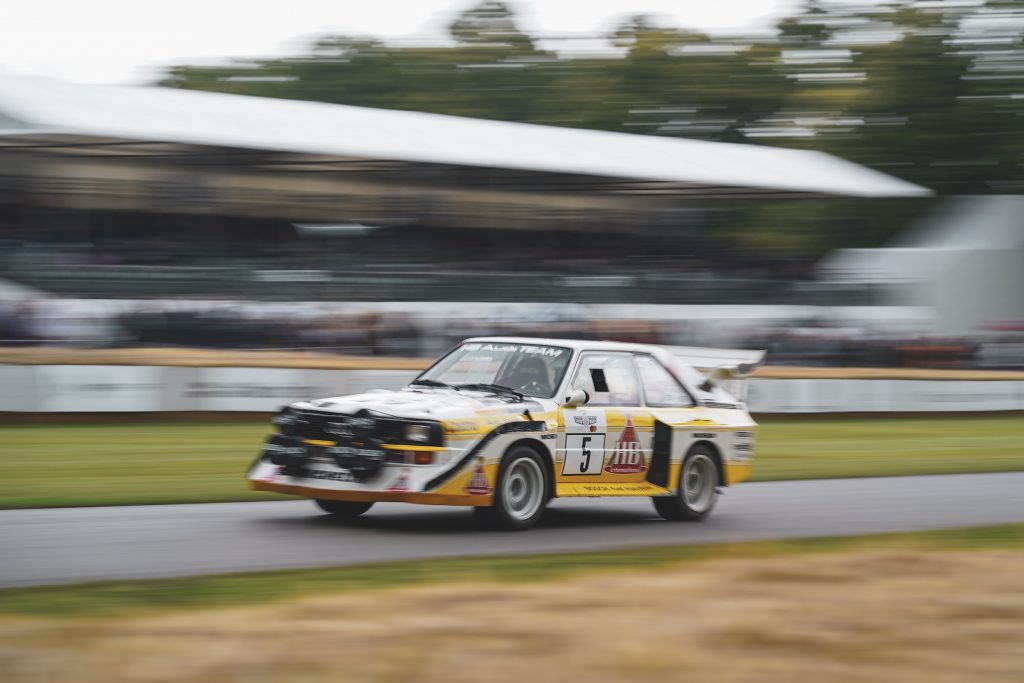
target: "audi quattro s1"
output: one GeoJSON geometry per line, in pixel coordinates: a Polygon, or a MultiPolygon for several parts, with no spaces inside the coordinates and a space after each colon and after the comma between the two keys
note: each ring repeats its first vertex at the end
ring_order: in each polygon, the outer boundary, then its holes
{"type": "Polygon", "coordinates": [[[668,520],[702,520],[712,511],[722,487],[738,484],[750,475],[757,427],[741,398],[747,376],[763,362],[764,352],[572,340],[497,337],[467,339],[401,389],[297,402],[283,408],[273,419],[276,429],[247,475],[251,489],[310,497],[324,512],[347,519],[362,515],[377,501],[469,506],[490,525],[506,529],[525,529],[537,523],[550,500],[557,497],[650,496],[657,514],[668,520]]]}

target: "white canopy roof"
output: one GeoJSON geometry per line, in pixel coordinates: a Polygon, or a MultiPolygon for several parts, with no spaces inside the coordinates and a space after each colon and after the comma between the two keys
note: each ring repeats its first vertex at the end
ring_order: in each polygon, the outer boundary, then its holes
{"type": "Polygon", "coordinates": [[[0,140],[11,135],[63,135],[111,140],[162,142],[373,159],[574,174],[699,186],[749,188],[770,192],[803,193],[868,197],[928,196],[929,190],[820,152],[502,122],[413,112],[150,87],[78,85],[42,79],[0,76],[0,140]]]}

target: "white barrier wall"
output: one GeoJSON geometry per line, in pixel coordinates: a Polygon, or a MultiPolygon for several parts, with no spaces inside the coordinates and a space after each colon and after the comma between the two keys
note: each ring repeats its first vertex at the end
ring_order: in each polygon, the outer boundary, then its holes
{"type": "MultiPolygon", "coordinates": [[[[402,387],[416,375],[416,371],[158,367],[150,366],[0,365],[0,412],[127,412],[206,411],[270,412],[287,403],[298,400],[402,387]]],[[[753,413],[1005,411],[1024,410],[1024,381],[791,379],[751,379],[747,399],[753,413]]]]}
{"type": "Polygon", "coordinates": [[[413,371],[363,371],[262,368],[210,368],[123,366],[32,366],[0,365],[0,411],[27,412],[122,412],[213,411],[269,412],[296,400],[362,392],[376,388],[399,388],[418,374],[413,371]]]}
{"type": "Polygon", "coordinates": [[[765,413],[888,412],[936,412],[1005,411],[1024,410],[1024,381],[927,380],[859,379],[752,379],[749,383],[747,400],[752,412],[765,413]]]}

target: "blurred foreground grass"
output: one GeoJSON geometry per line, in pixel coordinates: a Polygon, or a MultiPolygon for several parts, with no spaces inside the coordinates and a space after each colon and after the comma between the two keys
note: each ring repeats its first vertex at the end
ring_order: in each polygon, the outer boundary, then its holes
{"type": "MultiPolygon", "coordinates": [[[[155,421],[150,423],[0,426],[0,467],[4,473],[0,489],[0,508],[280,499],[277,495],[248,492],[243,475],[270,430],[269,423],[248,421],[228,422],[155,421]]],[[[1024,470],[1024,416],[957,416],[902,418],[767,419],[759,430],[754,479],[761,480],[1024,470]]]]}
{"type": "Polygon", "coordinates": [[[419,683],[533,682],[554,683],[569,680],[634,683],[692,680],[710,683],[816,681],[930,683],[1019,683],[1024,661],[1020,640],[1024,609],[1020,580],[1024,567],[1024,524],[980,529],[851,538],[524,557],[447,559],[344,568],[0,591],[0,678],[4,683],[158,681],[279,683],[357,681],[415,681],[419,683]]]}
{"type": "Polygon", "coordinates": [[[158,613],[180,608],[209,608],[256,603],[260,604],[306,596],[327,597],[349,593],[437,584],[508,583],[551,583],[579,575],[604,574],[606,586],[618,586],[619,580],[613,574],[642,570],[668,571],[696,563],[725,560],[755,560],[791,556],[796,567],[807,557],[831,553],[975,551],[1024,550],[1024,523],[983,527],[870,535],[702,545],[685,545],[577,553],[453,558],[412,560],[329,568],[302,569],[149,580],[108,581],[79,584],[0,589],[0,615],[115,616],[158,613]]]}

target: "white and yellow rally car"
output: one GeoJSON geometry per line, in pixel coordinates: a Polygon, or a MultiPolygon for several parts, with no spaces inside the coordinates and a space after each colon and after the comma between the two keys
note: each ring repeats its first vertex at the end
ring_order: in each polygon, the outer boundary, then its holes
{"type": "Polygon", "coordinates": [[[403,389],[299,402],[282,409],[274,419],[277,429],[247,475],[252,489],[311,497],[324,511],[347,518],[363,514],[377,501],[471,506],[488,521],[507,530],[534,526],[553,497],[650,496],[659,515],[671,520],[701,520],[712,511],[720,487],[742,482],[750,473],[756,425],[743,403],[720,384],[744,378],[763,361],[764,352],[707,349],[590,341],[522,338],[473,338],[460,344],[403,389]]]}

